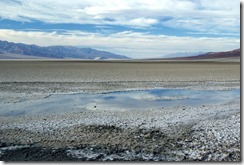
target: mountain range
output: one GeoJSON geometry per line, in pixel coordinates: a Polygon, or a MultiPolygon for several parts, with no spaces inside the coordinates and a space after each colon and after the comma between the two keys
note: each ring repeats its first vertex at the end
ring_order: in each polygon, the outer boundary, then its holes
{"type": "Polygon", "coordinates": [[[201,55],[206,53],[208,52],[204,52],[198,51],[200,52],[178,52],[165,55],[162,57],[160,58],[170,58],[181,57],[194,56],[201,55]]]}
{"type": "MultiPolygon", "coordinates": [[[[70,46],[51,46],[43,47],[35,45],[29,45],[21,43],[16,43],[4,41],[0,41],[0,59],[41,59],[45,58],[58,59],[80,59],[97,60],[118,59],[122,59],[126,60],[131,58],[123,55],[120,55],[105,51],[102,51],[90,48],[82,48],[70,46]]],[[[231,60],[235,59],[236,60],[240,60],[240,56],[241,54],[240,49],[230,51],[222,52],[211,52],[207,53],[203,52],[181,52],[170,54],[160,58],[156,58],[144,59],[147,60],[213,60],[220,59],[231,60]]]]}
{"type": "Polygon", "coordinates": [[[96,49],[88,48],[81,48],[70,46],[54,46],[42,47],[35,45],[29,45],[20,43],[16,43],[4,41],[0,41],[0,53],[3,59],[4,58],[34,58],[45,58],[66,59],[68,58],[73,59],[102,59],[130,59],[129,57],[121,55],[118,55],[110,52],[97,50],[96,49]]]}
{"type": "Polygon", "coordinates": [[[229,58],[240,58],[241,53],[239,48],[234,50],[222,52],[212,52],[206,53],[199,55],[195,56],[181,57],[175,58],[173,59],[188,60],[194,60],[209,59],[214,59],[229,58]]]}
{"type": "Polygon", "coordinates": [[[206,53],[202,52],[180,52],[166,55],[162,57],[158,58],[154,58],[144,59],[147,60],[186,60],[184,61],[199,60],[216,61],[238,61],[236,62],[240,61],[241,52],[240,49],[236,49],[234,50],[222,52],[210,52],[206,53]]]}

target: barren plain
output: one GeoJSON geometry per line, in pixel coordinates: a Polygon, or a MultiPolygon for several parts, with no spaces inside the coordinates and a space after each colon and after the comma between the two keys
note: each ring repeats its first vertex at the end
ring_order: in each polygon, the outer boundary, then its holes
{"type": "MultiPolygon", "coordinates": [[[[127,160],[142,161],[146,160],[159,161],[240,161],[240,93],[238,96],[224,103],[213,105],[179,106],[156,108],[144,110],[131,111],[101,110],[97,109],[91,110],[83,110],[75,112],[68,112],[31,115],[0,116],[0,160],[10,161],[15,160],[93,160],[100,161],[118,160],[122,161],[127,160]]],[[[32,60],[13,61],[1,60],[0,65],[0,105],[18,105],[22,103],[38,100],[42,100],[53,95],[78,93],[93,94],[105,93],[117,91],[131,91],[151,89],[187,89],[205,91],[219,91],[240,89],[240,63],[236,62],[198,61],[193,62],[171,61],[79,61],[53,61],[32,60]]]]}

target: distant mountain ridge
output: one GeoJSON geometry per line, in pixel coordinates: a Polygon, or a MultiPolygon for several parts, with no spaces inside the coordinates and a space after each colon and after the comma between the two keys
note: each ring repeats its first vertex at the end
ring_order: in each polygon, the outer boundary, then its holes
{"type": "Polygon", "coordinates": [[[199,54],[202,52],[185,52],[179,53],[181,52],[166,55],[166,56],[158,58],[152,58],[142,59],[145,60],[187,60],[208,60],[227,60],[234,61],[232,60],[239,61],[240,61],[240,58],[241,54],[240,49],[236,49],[234,50],[222,52],[211,52],[199,54]],[[176,56],[177,57],[172,57],[172,56],[176,56]],[[193,55],[190,55],[191,54],[193,55]]]}
{"type": "Polygon", "coordinates": [[[240,57],[241,54],[240,49],[236,49],[234,50],[222,52],[211,52],[195,56],[182,57],[176,58],[175,59],[193,60],[208,59],[224,58],[227,58],[240,57]]]}
{"type": "Polygon", "coordinates": [[[165,58],[169,58],[184,57],[191,56],[195,56],[207,53],[208,52],[176,52],[178,53],[174,53],[168,54],[162,57],[165,58]]]}
{"type": "Polygon", "coordinates": [[[53,58],[64,59],[68,58],[85,59],[130,59],[129,57],[122,55],[118,55],[110,52],[97,50],[96,49],[88,48],[81,48],[70,46],[51,46],[43,47],[35,45],[29,45],[21,43],[16,43],[5,41],[0,41],[0,52],[4,54],[8,53],[22,55],[32,56],[48,58],[53,58]]]}

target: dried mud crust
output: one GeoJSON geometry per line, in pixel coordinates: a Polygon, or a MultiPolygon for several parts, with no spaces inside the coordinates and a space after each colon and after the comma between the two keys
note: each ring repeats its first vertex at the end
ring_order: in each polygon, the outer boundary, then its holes
{"type": "Polygon", "coordinates": [[[231,80],[229,81],[127,81],[105,82],[0,82],[0,88],[1,92],[26,93],[24,94],[43,93],[41,94],[48,93],[58,93],[81,92],[88,92],[97,93],[105,91],[115,90],[120,91],[131,89],[141,89],[141,90],[149,88],[158,88],[162,87],[167,88],[194,88],[202,90],[207,89],[217,90],[221,88],[225,89],[226,88],[240,88],[240,80],[231,80]]]}
{"type": "MultiPolygon", "coordinates": [[[[91,125],[89,126],[78,126],[74,129],[76,133],[81,135],[75,139],[71,139],[64,141],[47,139],[37,143],[29,144],[30,146],[4,151],[0,156],[1,160],[13,161],[30,160],[34,160],[57,161],[61,160],[65,161],[82,160],[111,161],[124,161],[128,160],[141,161],[145,160],[152,161],[240,161],[240,145],[238,140],[231,141],[219,144],[219,139],[215,137],[201,136],[204,134],[210,134],[215,131],[200,129],[192,125],[186,125],[182,127],[171,128],[172,132],[163,131],[157,128],[145,129],[123,129],[115,126],[97,125],[91,125]],[[60,147],[61,144],[65,144],[66,146],[60,147]]],[[[11,144],[2,143],[2,148],[10,145],[11,144]]],[[[226,118],[230,121],[236,117],[226,118]]],[[[21,130],[16,130],[16,132],[21,132],[21,130]]],[[[222,137],[223,140],[226,137],[222,137]]]]}
{"type": "Polygon", "coordinates": [[[146,62],[141,61],[140,63],[130,62],[116,62],[110,61],[104,62],[66,61],[0,61],[0,78],[1,76],[0,82],[72,82],[110,82],[114,81],[118,82],[125,81],[152,81],[150,82],[159,81],[217,81],[236,80],[240,80],[240,63],[210,62],[187,62],[183,63],[177,62],[146,62]]]}

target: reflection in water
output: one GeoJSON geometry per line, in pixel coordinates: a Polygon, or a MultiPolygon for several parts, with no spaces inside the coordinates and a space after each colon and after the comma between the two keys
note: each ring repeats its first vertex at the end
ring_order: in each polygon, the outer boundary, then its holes
{"type": "Polygon", "coordinates": [[[187,90],[189,89],[152,89],[154,90],[137,91],[115,92],[108,93],[102,94],[76,94],[54,95],[44,99],[37,100],[25,101],[13,104],[1,104],[0,116],[10,116],[32,114],[48,113],[63,112],[73,111],[90,110],[136,110],[157,108],[179,106],[191,106],[200,105],[219,104],[227,102],[233,100],[240,99],[240,90],[238,89],[233,90],[217,91],[187,90]]]}

